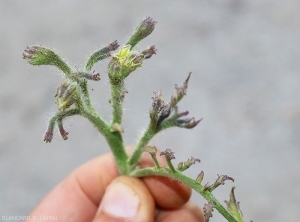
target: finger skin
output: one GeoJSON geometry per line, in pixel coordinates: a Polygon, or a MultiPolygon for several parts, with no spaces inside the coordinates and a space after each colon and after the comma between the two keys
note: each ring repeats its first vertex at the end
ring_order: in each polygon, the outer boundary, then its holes
{"type": "Polygon", "coordinates": [[[156,222],[171,222],[169,221],[176,222],[183,222],[181,221],[190,222],[204,222],[204,216],[202,211],[198,206],[191,202],[189,202],[177,209],[171,210],[163,210],[159,211],[156,218],[156,222]]]}
{"type": "MultiPolygon", "coordinates": [[[[93,159],[75,170],[63,181],[52,190],[38,205],[31,213],[28,221],[34,217],[37,218],[41,218],[38,216],[57,216],[57,220],[65,222],[69,221],[78,222],[92,221],[96,213],[106,188],[116,177],[120,176],[117,170],[114,158],[111,153],[109,153],[93,159]]],[[[180,206],[184,203],[187,202],[190,196],[191,189],[185,185],[175,180],[171,180],[167,178],[157,177],[143,179],[154,198],[157,205],[163,208],[169,209],[180,206]],[[164,198],[170,196],[173,198],[164,198]]],[[[153,162],[149,154],[143,156],[140,164],[144,166],[151,164],[153,165],[153,162]]],[[[165,162],[163,158],[158,158],[161,166],[166,166],[165,162]]]]}
{"type": "MultiPolygon", "coordinates": [[[[103,210],[102,205],[100,205],[100,207],[93,221],[94,222],[100,222],[104,221],[109,222],[116,222],[120,221],[120,222],[124,221],[129,222],[150,222],[154,221],[155,217],[155,202],[150,192],[144,182],[140,179],[127,176],[122,176],[117,178],[109,185],[108,189],[118,183],[122,183],[131,188],[139,200],[138,208],[138,212],[135,216],[124,219],[124,218],[113,217],[113,216],[103,210]]],[[[115,198],[118,199],[120,198],[115,198]]]]}
{"type": "Polygon", "coordinates": [[[114,160],[111,154],[109,153],[91,160],[74,171],[63,181],[50,192],[39,204],[30,215],[29,219],[38,218],[45,215],[52,216],[57,216],[57,221],[68,222],[68,221],[79,222],[92,221],[95,215],[102,197],[108,184],[115,178],[119,176],[114,160]]]}

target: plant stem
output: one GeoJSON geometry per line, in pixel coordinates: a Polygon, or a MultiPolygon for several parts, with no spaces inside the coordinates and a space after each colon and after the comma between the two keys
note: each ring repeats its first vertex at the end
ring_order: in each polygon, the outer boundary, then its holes
{"type": "Polygon", "coordinates": [[[87,80],[77,80],[77,82],[80,86],[82,94],[81,99],[80,97],[81,101],[80,107],[81,106],[92,107],[92,106],[88,90],[87,85],[87,80]]]}
{"type": "Polygon", "coordinates": [[[169,168],[172,172],[172,173],[176,173],[176,171],[171,161],[166,157],[166,161],[169,168]]]}
{"type": "Polygon", "coordinates": [[[122,139],[122,138],[118,132],[111,132],[111,127],[107,124],[104,121],[95,110],[92,106],[89,106],[88,109],[81,110],[81,114],[87,118],[98,130],[105,138],[107,141],[111,149],[116,161],[119,173],[122,175],[124,175],[128,174],[127,162],[128,158],[127,154],[126,154],[124,145],[122,139]]]}
{"type": "MultiPolygon", "coordinates": [[[[80,110],[80,114],[87,118],[97,129],[106,139],[111,149],[117,164],[118,170],[121,175],[126,175],[128,172],[127,162],[128,158],[127,154],[126,154],[121,133],[117,131],[113,132],[111,127],[104,121],[96,111],[92,105],[87,87],[87,81],[85,80],[82,81],[78,80],[81,90],[81,97],[78,106],[80,110]]],[[[118,82],[120,83],[116,85],[112,84],[112,97],[113,97],[112,101],[113,105],[113,123],[121,123],[122,117],[122,112],[123,90],[123,82],[118,82]]]]}
{"type": "Polygon", "coordinates": [[[137,164],[142,154],[142,148],[144,148],[153,137],[156,133],[153,124],[150,123],[147,129],[144,133],[140,140],[139,141],[132,155],[129,160],[129,165],[133,167],[135,167],[137,164]]]}
{"type": "Polygon", "coordinates": [[[130,176],[139,177],[152,176],[154,175],[159,176],[163,176],[176,179],[182,182],[192,188],[200,194],[209,202],[213,204],[213,205],[218,211],[221,214],[230,222],[237,222],[237,220],[225,209],[223,205],[221,205],[219,201],[213,196],[211,192],[207,191],[203,191],[203,186],[191,178],[177,171],[173,173],[170,169],[162,168],[151,167],[151,168],[136,169],[130,173],[130,176]]]}
{"type": "Polygon", "coordinates": [[[77,109],[69,109],[71,110],[64,111],[60,111],[53,116],[50,120],[49,125],[49,127],[53,129],[55,125],[57,122],[58,121],[62,121],[62,119],[67,118],[65,117],[76,115],[80,113],[81,112],[77,109]]]}
{"type": "Polygon", "coordinates": [[[120,124],[122,123],[122,119],[123,109],[122,107],[124,98],[124,84],[123,80],[121,80],[117,82],[112,82],[111,80],[111,101],[113,110],[112,123],[112,124],[116,123],[120,124]]]}
{"type": "Polygon", "coordinates": [[[160,168],[159,162],[158,161],[155,155],[153,155],[152,158],[156,166],[156,168],[160,168]]]}

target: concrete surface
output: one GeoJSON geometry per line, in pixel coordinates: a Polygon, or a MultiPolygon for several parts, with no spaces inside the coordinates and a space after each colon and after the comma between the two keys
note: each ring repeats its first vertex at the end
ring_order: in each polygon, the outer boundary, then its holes
{"type": "MultiPolygon", "coordinates": [[[[76,117],[67,121],[66,128],[70,133],[69,140],[63,141],[57,133],[51,144],[45,144],[43,137],[47,122],[56,109],[53,98],[57,87],[62,80],[60,72],[55,68],[30,66],[22,58],[22,53],[27,45],[41,44],[56,50],[73,65],[82,67],[86,58],[95,50],[116,39],[123,44],[140,20],[149,15],[159,22],[154,33],[136,47],[141,50],[153,44],[158,48],[157,55],[144,63],[144,67],[131,75],[127,83],[128,93],[125,104],[125,144],[134,144],[148,122],[148,112],[153,91],[162,89],[166,100],[174,91],[174,83],[181,84],[189,71],[193,71],[187,96],[179,106],[180,110],[189,110],[191,116],[204,119],[195,130],[170,129],[150,143],[163,149],[171,148],[176,152],[177,162],[187,159],[192,155],[203,160],[186,172],[194,178],[203,169],[205,173],[204,182],[213,181],[217,174],[226,174],[236,178],[234,184],[230,182],[214,191],[220,200],[228,199],[231,186],[236,185],[236,193],[246,220],[270,222],[277,221],[298,221],[300,217],[300,166],[299,162],[300,150],[300,2],[296,0],[279,1],[261,0],[159,1],[38,1],[0,1],[0,71],[0,216],[28,215],[35,205],[57,184],[76,167],[96,156],[109,151],[106,142],[84,118],[76,117]]],[[[107,61],[95,65],[95,70],[101,73],[102,81],[91,84],[95,105],[106,119],[110,119],[109,94],[106,72],[107,61]]],[[[202,206],[205,202],[201,196],[194,194],[192,199],[202,206]]],[[[215,212],[211,221],[226,221],[215,212]]]]}

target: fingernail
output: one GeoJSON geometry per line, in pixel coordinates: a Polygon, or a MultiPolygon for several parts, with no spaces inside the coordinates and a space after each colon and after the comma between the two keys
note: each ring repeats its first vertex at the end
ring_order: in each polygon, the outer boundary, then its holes
{"type": "Polygon", "coordinates": [[[101,202],[100,211],[103,211],[108,214],[115,217],[127,218],[135,216],[137,214],[139,205],[139,199],[137,195],[132,188],[131,188],[123,183],[112,183],[107,189],[103,198],[101,202]]]}

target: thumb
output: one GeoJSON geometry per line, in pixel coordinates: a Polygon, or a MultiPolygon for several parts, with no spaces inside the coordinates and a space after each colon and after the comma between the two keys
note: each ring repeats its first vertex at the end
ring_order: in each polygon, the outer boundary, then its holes
{"type": "Polygon", "coordinates": [[[155,203],[153,198],[150,192],[147,187],[142,180],[126,176],[121,176],[112,181],[108,186],[102,199],[99,208],[93,221],[108,221],[106,222],[115,221],[125,221],[129,222],[144,221],[154,221],[155,215],[155,203]]]}

